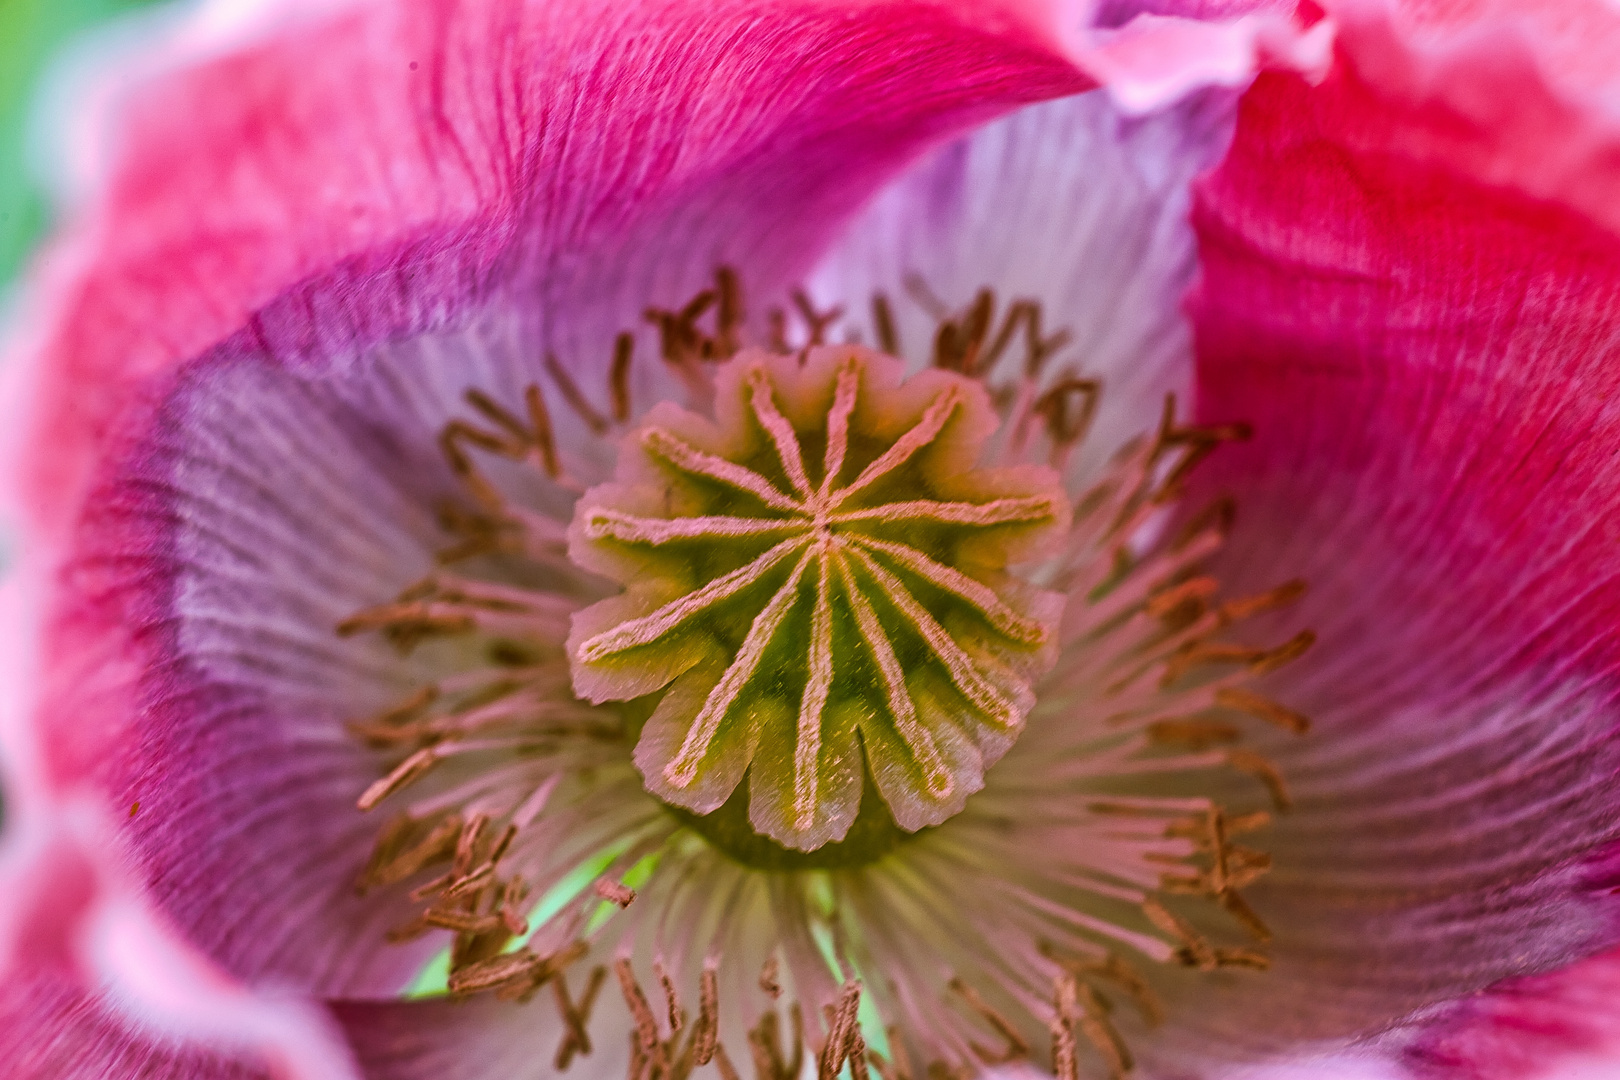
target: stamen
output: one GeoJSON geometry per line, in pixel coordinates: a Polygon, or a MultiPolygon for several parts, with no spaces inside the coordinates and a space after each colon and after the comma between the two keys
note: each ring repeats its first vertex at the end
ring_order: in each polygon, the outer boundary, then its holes
{"type": "Polygon", "coordinates": [[[564,975],[559,973],[552,984],[555,1001],[567,1031],[554,1059],[554,1065],[559,1072],[567,1070],[576,1054],[589,1056],[593,1049],[588,1030],[589,1017],[606,975],[606,969],[599,965],[591,971],[585,990],[577,1004],[571,1000],[564,975]]]}
{"type": "Polygon", "coordinates": [[[773,1001],[779,999],[783,991],[778,981],[779,967],[779,960],[774,954],[766,959],[762,967],[758,982],[760,989],[768,995],[773,1001]]]}
{"type": "Polygon", "coordinates": [[[958,977],[953,977],[949,984],[950,989],[960,996],[972,1010],[989,1024],[1004,1041],[1004,1049],[998,1052],[989,1049],[976,1042],[970,1042],[970,1047],[985,1064],[993,1065],[1006,1063],[1028,1055],[1029,1047],[1016,1028],[1005,1016],[986,1002],[978,991],[958,977]]]}
{"type": "Polygon", "coordinates": [[[666,1012],[669,1028],[672,1033],[680,1032],[684,1024],[684,1013],[680,1006],[676,989],[661,960],[654,960],[654,971],[660,983],[666,1002],[666,1012]]]}
{"type": "Polygon", "coordinates": [[[637,1039],[643,1052],[650,1052],[659,1046],[660,1041],[656,1018],[636,978],[630,960],[626,958],[619,958],[613,965],[625,1001],[635,1025],[637,1039]]]}
{"type": "Polygon", "coordinates": [[[546,370],[556,384],[565,401],[593,434],[600,435],[609,431],[610,422],[599,413],[590,403],[568,373],[557,361],[554,356],[548,354],[545,361],[546,370]]]}
{"type": "Polygon", "coordinates": [[[809,336],[807,344],[811,346],[825,345],[825,331],[841,318],[844,310],[842,306],[836,306],[825,312],[819,311],[807,293],[802,289],[795,289],[790,297],[805,322],[809,336]]]}
{"type": "Polygon", "coordinates": [[[719,1050],[718,1036],[719,1032],[719,1004],[717,971],[714,963],[705,963],[702,971],[700,987],[700,1012],[694,1039],[694,1060],[697,1065],[706,1065],[714,1058],[719,1050]]]}
{"type": "Polygon", "coordinates": [[[851,980],[844,985],[838,1003],[832,1009],[832,1014],[826,1041],[819,1059],[818,1080],[835,1080],[849,1056],[854,1042],[858,1037],[856,1022],[861,990],[859,982],[851,980]]]}
{"type": "Polygon", "coordinates": [[[871,302],[873,321],[877,337],[878,348],[887,355],[896,356],[902,355],[897,331],[891,306],[887,296],[880,292],[874,294],[871,302]]]}
{"type": "Polygon", "coordinates": [[[593,883],[592,889],[597,895],[623,909],[627,908],[636,898],[636,891],[620,883],[606,879],[599,879],[593,883]]]}
{"type": "Polygon", "coordinates": [[[1079,1080],[1078,1059],[1078,1050],[1072,1026],[1079,1016],[1077,983],[1072,973],[1062,972],[1055,981],[1055,1011],[1049,1028],[1053,1043],[1053,1071],[1057,1080],[1079,1080]]]}
{"type": "Polygon", "coordinates": [[[621,424],[627,422],[631,416],[629,377],[634,348],[634,337],[628,333],[620,333],[615,340],[615,346],[610,375],[610,384],[613,419],[621,424]]]}
{"type": "Polygon", "coordinates": [[[716,1043],[715,1054],[713,1059],[719,1073],[721,1080],[741,1080],[740,1076],[722,1044],[716,1043]]]}

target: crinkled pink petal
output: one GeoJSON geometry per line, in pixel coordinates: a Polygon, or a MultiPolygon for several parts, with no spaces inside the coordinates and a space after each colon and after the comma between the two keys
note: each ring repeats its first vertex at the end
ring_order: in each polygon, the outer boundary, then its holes
{"type": "MultiPolygon", "coordinates": [[[[1223,580],[1258,585],[1284,571],[1311,582],[1302,614],[1321,636],[1313,658],[1274,678],[1275,693],[1313,715],[1313,736],[1266,747],[1293,786],[1297,808],[1279,820],[1271,847],[1280,870],[1253,894],[1275,924],[1277,964],[1260,993],[1218,999],[1235,1023],[1287,1001],[1293,1017],[1312,1016],[1319,1038],[1349,1037],[1358,1007],[1396,1022],[1403,1010],[1481,990],[1502,978],[1555,968],[1612,945],[1620,935],[1614,871],[1620,707],[1620,554],[1613,528],[1620,487],[1613,465],[1620,433],[1620,240],[1612,231],[1620,164],[1608,117],[1537,71],[1535,40],[1501,23],[1448,43],[1438,36],[1406,46],[1387,20],[1343,21],[1334,72],[1315,89],[1296,76],[1262,75],[1245,98],[1231,155],[1201,188],[1195,211],[1204,277],[1194,297],[1201,413],[1254,424],[1254,442],[1217,455],[1207,488],[1239,494],[1238,522],[1222,566],[1223,580]]],[[[1557,1035],[1544,1031],[1536,1052],[1550,1054],[1557,1035]]]]}
{"type": "Polygon", "coordinates": [[[1298,5],[1282,0],[1069,0],[1057,24],[1067,49],[1077,66],[1105,86],[1123,111],[1140,115],[1162,108],[1203,87],[1243,88],[1260,70],[1279,69],[1300,72],[1318,80],[1327,71],[1336,24],[1313,3],[1298,5]]]}
{"type": "MultiPolygon", "coordinates": [[[[247,990],[178,936],[123,871],[98,796],[87,790],[47,791],[15,769],[37,751],[18,719],[27,703],[28,687],[14,662],[25,650],[13,648],[0,657],[0,747],[19,782],[9,803],[5,845],[0,861],[0,1059],[18,1080],[124,1075],[161,1067],[166,1075],[199,1079],[267,1073],[276,1080],[334,1080],[356,1075],[349,1050],[318,1007],[300,998],[247,990]],[[183,1046],[200,1041],[213,1048],[205,1054],[189,1054],[183,1046]]],[[[13,577],[0,591],[0,637],[23,644],[34,638],[33,606],[26,577],[13,577]]]]}
{"type": "Polygon", "coordinates": [[[1400,1056],[1414,1073],[1426,1079],[1444,1077],[1456,1080],[1553,1080],[1558,1077],[1599,1077],[1612,1074],[1620,1060],[1620,952],[1610,952],[1547,975],[1508,981],[1485,994],[1442,1008],[1400,1056]]]}
{"type": "MultiPolygon", "coordinates": [[[[163,369],[242,326],[251,312],[302,279],[407,238],[491,221],[524,222],[534,242],[525,259],[553,262],[572,248],[619,234],[716,181],[717,171],[763,153],[800,151],[809,177],[841,162],[851,199],[910,142],[959,128],[1006,106],[1084,84],[1045,44],[1037,12],[988,0],[968,5],[821,0],[772,3],[491,3],[430,3],[349,3],[333,17],[291,19],[245,48],[158,73],[127,91],[114,112],[114,147],[88,209],[55,251],[50,295],[39,299],[38,418],[31,423],[24,484],[39,521],[54,535],[67,526],[95,466],[102,432],[128,381],[163,369]],[[814,168],[808,154],[814,133],[843,123],[853,129],[851,140],[822,142],[814,168]],[[876,137],[878,129],[908,132],[896,145],[876,137]],[[773,149],[759,139],[776,130],[791,132],[773,149]]],[[[766,193],[778,205],[808,194],[785,175],[766,193]]],[[[804,218],[822,229],[829,206],[804,218]]],[[[797,229],[778,242],[804,242],[797,229]]]]}

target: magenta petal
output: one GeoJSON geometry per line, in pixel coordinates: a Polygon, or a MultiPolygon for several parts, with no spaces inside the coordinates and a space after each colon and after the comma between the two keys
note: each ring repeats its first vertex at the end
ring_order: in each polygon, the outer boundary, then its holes
{"type": "MultiPolygon", "coordinates": [[[[1299,615],[1321,635],[1313,654],[1271,680],[1270,689],[1316,721],[1311,736],[1266,746],[1293,788],[1297,808],[1279,819],[1269,843],[1278,868],[1251,896],[1276,931],[1275,966],[1266,978],[1211,1002],[1200,1022],[1227,1043],[1245,1043],[1253,1016],[1281,1014],[1291,1038],[1344,1039],[1375,1030],[1418,1006],[1476,991],[1505,976],[1547,970],[1613,944],[1620,935],[1610,848],[1620,830],[1614,779],[1620,768],[1620,611],[1615,602],[1620,560],[1612,525],[1618,504],[1620,243],[1577,210],[1505,184],[1534,178],[1536,145],[1440,104],[1413,110],[1406,83],[1385,78],[1412,58],[1372,32],[1344,43],[1335,73],[1314,91],[1295,77],[1263,76],[1245,99],[1231,155],[1201,189],[1196,212],[1205,278],[1194,300],[1203,415],[1252,422],[1256,439],[1216,457],[1204,492],[1237,492],[1239,518],[1220,571],[1236,587],[1256,588],[1297,573],[1312,586],[1299,615]]],[[[1507,36],[1496,38],[1495,66],[1469,84],[1506,111],[1560,109],[1507,36]]]]}
{"type": "Polygon", "coordinates": [[[1610,952],[1547,975],[1511,980],[1483,994],[1437,1011],[1401,1056],[1410,1069],[1420,1077],[1461,1077],[1473,1080],[1549,1080],[1558,1076],[1611,1076],[1615,1061],[1620,1061],[1620,952],[1610,952]]]}
{"type": "Polygon", "coordinates": [[[338,1080],[355,1075],[351,1056],[322,1010],[303,999],[241,987],[176,935],[119,867],[95,801],[77,794],[9,821],[5,856],[0,865],[0,1055],[9,1076],[52,1078],[146,1075],[153,1069],[185,1080],[268,1075],[276,1080],[338,1080]]]}
{"type": "MultiPolygon", "coordinates": [[[[929,3],[556,3],[508,1],[469,5],[430,0],[418,3],[353,3],[335,17],[295,21],[247,48],[159,75],[136,88],[116,115],[120,137],[90,217],[53,256],[57,279],[37,307],[41,404],[25,480],[37,514],[55,533],[69,522],[92,474],[108,417],[123,404],[128,382],[167,368],[231,333],[293,284],[406,244],[461,289],[486,289],[493,271],[519,276],[530,306],[589,324],[589,307],[615,325],[650,301],[681,301],[716,261],[745,261],[786,272],[808,260],[836,219],[918,146],[1015,105],[1086,85],[1022,13],[989,3],[953,10],[929,3]]],[[[420,285],[410,296],[422,321],[443,313],[446,297],[425,295],[420,285]]]]}

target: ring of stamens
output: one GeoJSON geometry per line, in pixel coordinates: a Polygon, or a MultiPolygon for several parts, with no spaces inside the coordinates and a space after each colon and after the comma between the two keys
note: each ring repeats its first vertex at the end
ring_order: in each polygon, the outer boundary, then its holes
{"type": "MultiPolygon", "coordinates": [[[[394,938],[449,931],[448,990],[527,1001],[549,985],[561,1024],[557,1069],[592,1051],[591,1010],[605,984],[615,981],[632,1015],[630,1080],[682,1080],[693,1067],[711,1064],[728,1080],[750,1059],[759,1080],[793,1080],[809,1051],[823,1080],[844,1069],[894,1080],[963,1076],[1049,1047],[1054,1074],[1076,1080],[1096,1065],[1117,1078],[1133,1067],[1111,1000],[1124,999],[1149,1027],[1163,1016],[1146,978],[1126,955],[1203,970],[1264,970],[1263,949],[1213,940],[1186,916],[1189,902],[1212,903],[1260,947],[1270,935],[1241,892],[1269,868],[1268,856],[1233,839],[1266,829],[1269,812],[1234,812],[1207,798],[1112,793],[1112,781],[1228,768],[1252,775],[1282,812],[1289,794],[1274,766],[1237,745],[1245,717],[1301,733],[1308,721],[1250,686],[1251,679],[1297,659],[1312,643],[1307,632],[1271,649],[1230,644],[1232,624],[1297,600],[1299,584],[1224,603],[1201,565],[1223,540],[1230,511],[1219,503],[1174,535],[1158,527],[1194,464],[1243,429],[1178,424],[1171,400],[1156,434],[1124,448],[1097,485],[1076,498],[1074,518],[1042,579],[1072,598],[1059,641],[1065,663],[1042,680],[1017,755],[957,817],[866,863],[846,859],[820,875],[780,878],[644,796],[628,756],[647,720],[647,700],[591,706],[570,693],[569,617],[602,596],[601,583],[566,558],[559,523],[509,501],[478,467],[482,454],[524,461],[567,490],[582,490],[537,385],[515,413],[473,390],[467,402],[483,421],[453,420],[440,441],[471,502],[445,507],[446,569],[339,627],[344,634],[380,633],[401,652],[451,643],[461,666],[351,730],[383,757],[386,774],[360,797],[361,809],[394,806],[361,882],[365,888],[408,887],[423,911],[394,938]],[[758,1002],[721,990],[716,972],[762,960],[719,934],[676,949],[701,967],[652,964],[657,1010],[637,974],[641,953],[579,970],[584,960],[656,923],[657,949],[700,924],[704,901],[681,884],[731,875],[787,899],[763,959],[758,1002]],[[909,907],[915,881],[959,881],[972,901],[929,903],[926,923],[869,919],[867,905],[890,890],[909,907]],[[989,908],[1028,939],[1004,936],[994,958],[973,953],[974,912],[989,908]],[[725,1009],[748,1017],[746,1051],[733,1057],[720,1035],[725,1009]],[[508,566],[541,566],[555,584],[544,590],[509,583],[508,566]],[[803,944],[818,933],[834,944],[823,969],[805,963],[803,944]],[[948,1013],[946,1027],[911,1028],[917,1008],[948,1013]],[[690,1023],[680,996],[696,994],[700,1014],[690,1023]],[[1039,840],[1054,828],[1075,839],[1056,847],[1039,840]],[[861,1022],[869,998],[888,1026],[861,1022]]],[[[1062,465],[1096,411],[1097,383],[1046,367],[1064,336],[1043,334],[1038,304],[1016,301],[998,322],[988,290],[959,314],[940,310],[934,366],[983,382],[1005,418],[1004,454],[1062,465]],[[1023,328],[1026,360],[1011,381],[994,381],[999,360],[1023,328]]],[[[690,385],[694,404],[720,401],[713,372],[746,338],[736,277],[722,272],[715,288],[679,310],[652,312],[667,366],[690,385]]],[[[552,361],[546,367],[563,401],[587,431],[626,432],[631,415],[628,337],[620,338],[601,410],[552,361]]],[[[805,562],[798,579],[808,624],[857,560],[805,562]]],[[[806,340],[787,342],[786,317],[769,320],[782,351],[822,340],[836,322],[799,293],[806,340]]],[[[785,580],[820,540],[813,511],[804,544],[774,564],[785,580]]],[[[898,352],[885,297],[872,305],[879,343],[898,352]]],[[[777,494],[805,504],[781,465],[777,494]]],[[[891,553],[872,548],[865,556],[894,574],[891,553]]],[[[602,530],[640,528],[621,518],[597,517],[602,530]]],[[[810,667],[822,655],[808,633],[810,667]]]]}

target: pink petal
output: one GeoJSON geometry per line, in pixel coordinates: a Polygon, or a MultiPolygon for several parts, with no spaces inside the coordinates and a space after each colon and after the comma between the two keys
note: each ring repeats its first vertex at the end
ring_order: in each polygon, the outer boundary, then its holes
{"type": "Polygon", "coordinates": [[[353,3],[334,18],[298,20],[223,56],[166,70],[135,88],[116,110],[118,142],[90,209],[54,254],[51,290],[37,301],[40,414],[33,425],[24,484],[41,523],[55,534],[68,524],[92,474],[108,417],[123,403],[127,382],[164,369],[239,328],[251,313],[297,282],[376,252],[434,254],[438,289],[475,287],[498,266],[552,282],[539,297],[652,296],[665,255],[698,246],[707,264],[749,252],[758,263],[802,259],[835,218],[916,146],[1015,104],[1083,85],[1023,9],[986,2],[954,12],[923,3],[725,4],[494,3],[463,7],[442,1],[410,4],[353,3]],[[578,263],[581,252],[606,248],[631,259],[632,270],[592,268],[578,263]]]}
{"type": "MultiPolygon", "coordinates": [[[[565,1031],[548,990],[542,998],[524,1007],[487,999],[461,1003],[442,1000],[337,1003],[333,1012],[344,1027],[369,1080],[480,1080],[549,1073],[565,1031]]],[[[624,1074],[629,1064],[628,1043],[635,1033],[623,1002],[610,986],[602,991],[589,1031],[593,1044],[592,1054],[575,1059],[569,1071],[585,1077],[615,1077],[624,1074]]]]}
{"type": "Polygon", "coordinates": [[[1298,616],[1321,635],[1314,653],[1274,678],[1269,689],[1316,720],[1312,735],[1267,746],[1298,802],[1268,840],[1279,867],[1251,896],[1277,933],[1273,971],[1212,1003],[1201,1019],[1206,1038],[1241,1047],[1254,1016],[1279,1016],[1287,1038],[1337,1040],[1372,1032],[1425,1003],[1471,993],[1506,976],[1548,970],[1613,944],[1620,935],[1614,896],[1616,729],[1620,559],[1612,528],[1620,487],[1613,465],[1620,429],[1616,400],[1620,242],[1587,216],[1592,190],[1616,191],[1614,142],[1593,117],[1561,102],[1533,72],[1524,44],[1504,31],[1421,52],[1371,22],[1344,33],[1334,73],[1315,91],[1294,76],[1262,76],[1245,99],[1231,155],[1201,189],[1196,210],[1204,277],[1194,301],[1203,416],[1252,422],[1255,441],[1217,454],[1203,490],[1239,495],[1238,523],[1220,573],[1232,585],[1253,589],[1297,573],[1312,585],[1298,616]],[[1550,175],[1536,124],[1550,125],[1579,144],[1582,169],[1550,175]]]}
{"type": "Polygon", "coordinates": [[[1512,980],[1493,988],[1491,992],[1443,1009],[1404,1051],[1403,1058],[1414,1073],[1423,1077],[1461,1077],[1470,1080],[1539,1080],[1543,1078],[1612,1075],[1615,1061],[1620,1061],[1620,952],[1610,952],[1548,975],[1512,980]]]}

